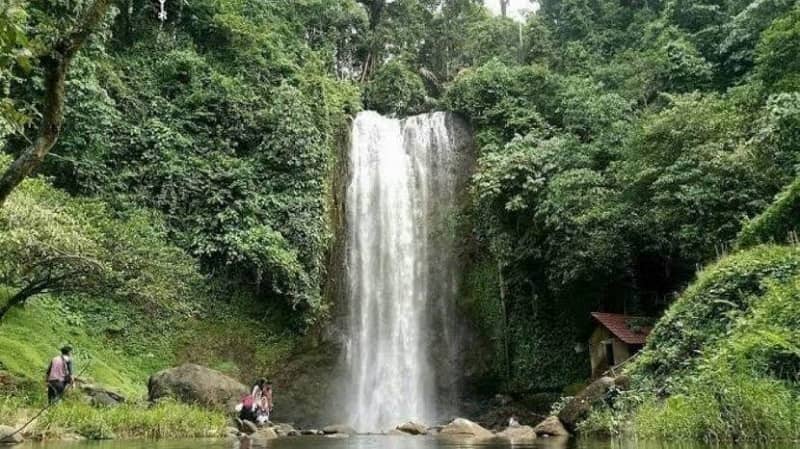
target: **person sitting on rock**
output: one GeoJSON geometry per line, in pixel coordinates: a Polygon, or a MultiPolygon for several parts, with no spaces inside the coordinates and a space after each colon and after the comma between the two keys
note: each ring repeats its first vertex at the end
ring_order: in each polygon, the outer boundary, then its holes
{"type": "Polygon", "coordinates": [[[51,404],[59,400],[62,396],[67,387],[73,380],[73,369],[71,355],[72,349],[70,346],[61,347],[61,354],[52,359],[46,371],[46,381],[48,389],[48,400],[51,404]]]}
{"type": "Polygon", "coordinates": [[[262,397],[262,405],[261,405],[264,417],[265,417],[265,422],[269,421],[269,419],[273,409],[273,392],[272,383],[269,381],[267,381],[264,387],[262,397]]]}
{"type": "Polygon", "coordinates": [[[270,414],[272,410],[272,385],[270,381],[262,378],[257,381],[254,386],[251,395],[254,402],[254,411],[257,415],[256,422],[259,424],[263,424],[269,421],[270,414]]]}
{"type": "Polygon", "coordinates": [[[235,409],[238,413],[238,416],[241,421],[248,421],[252,423],[256,423],[258,415],[257,416],[255,403],[251,394],[243,396],[240,402],[235,409]]]}

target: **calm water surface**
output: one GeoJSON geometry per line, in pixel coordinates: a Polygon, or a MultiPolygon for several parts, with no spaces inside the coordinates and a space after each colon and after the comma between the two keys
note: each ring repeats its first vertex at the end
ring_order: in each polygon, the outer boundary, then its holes
{"type": "MultiPolygon", "coordinates": [[[[520,444],[498,441],[475,442],[451,440],[431,437],[379,436],[359,436],[345,439],[335,439],[323,437],[301,437],[272,440],[265,446],[252,446],[252,449],[713,449],[751,448],[756,449],[800,449],[800,444],[771,444],[767,446],[711,446],[699,444],[645,442],[637,441],[604,441],[581,439],[560,440],[543,438],[531,443],[520,444]]],[[[33,444],[20,446],[23,449],[203,449],[246,449],[246,447],[229,441],[213,440],[184,440],[151,442],[145,441],[119,441],[33,444]]]]}

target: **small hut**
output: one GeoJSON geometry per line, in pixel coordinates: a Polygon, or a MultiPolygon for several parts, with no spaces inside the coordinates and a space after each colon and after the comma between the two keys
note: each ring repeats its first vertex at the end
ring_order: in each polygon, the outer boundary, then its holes
{"type": "Polygon", "coordinates": [[[646,339],[652,328],[650,324],[653,320],[647,317],[631,316],[620,314],[595,312],[591,314],[598,324],[589,341],[591,365],[593,378],[599,377],[609,369],[618,365],[628,359],[641,349],[645,343],[646,339]]]}

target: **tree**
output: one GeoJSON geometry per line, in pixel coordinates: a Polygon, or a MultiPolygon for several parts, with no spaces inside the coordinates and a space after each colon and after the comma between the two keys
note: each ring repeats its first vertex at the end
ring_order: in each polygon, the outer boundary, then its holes
{"type": "Polygon", "coordinates": [[[0,98],[0,139],[0,147],[2,147],[4,138],[8,135],[20,132],[27,119],[26,115],[20,111],[18,106],[13,99],[9,97],[10,91],[10,86],[15,79],[13,73],[15,68],[29,69],[31,52],[28,47],[29,41],[25,31],[25,24],[28,15],[20,5],[13,1],[0,7],[0,98]]]}
{"type": "Polygon", "coordinates": [[[500,0],[501,14],[503,17],[507,17],[508,10],[508,6],[510,2],[510,0],[500,0]]]}
{"type": "Polygon", "coordinates": [[[365,105],[368,109],[373,109],[384,114],[407,115],[420,112],[425,102],[426,93],[424,84],[420,76],[414,72],[405,64],[401,61],[393,60],[379,68],[364,89],[365,105]]]}
{"type": "MultiPolygon", "coordinates": [[[[183,299],[194,295],[201,279],[194,260],[177,247],[165,243],[165,234],[154,214],[138,210],[129,210],[124,218],[112,218],[108,206],[97,200],[76,199],[54,188],[41,179],[28,179],[13,192],[0,212],[0,284],[0,297],[7,296],[0,303],[0,319],[12,309],[21,306],[38,295],[54,294],[100,295],[143,304],[174,305],[183,299]]],[[[0,157],[0,161],[7,162],[7,157],[0,157]]]]}
{"type": "Polygon", "coordinates": [[[0,208],[4,203],[10,193],[28,176],[41,165],[46,156],[58,140],[63,126],[66,89],[66,81],[70,65],[87,40],[103,20],[111,5],[111,0],[94,0],[71,30],[56,42],[47,54],[39,59],[44,72],[44,94],[42,102],[42,117],[38,133],[32,145],[25,149],[0,177],[0,208]]]}

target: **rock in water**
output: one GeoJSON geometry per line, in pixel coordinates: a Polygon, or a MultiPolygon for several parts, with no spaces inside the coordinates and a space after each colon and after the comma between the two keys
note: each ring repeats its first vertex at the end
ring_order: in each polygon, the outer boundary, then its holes
{"type": "Polygon", "coordinates": [[[447,425],[443,427],[439,433],[440,435],[471,438],[484,439],[494,438],[494,433],[473,422],[463,418],[457,418],[447,425]]]}
{"type": "Polygon", "coordinates": [[[0,445],[14,445],[22,443],[24,440],[20,433],[15,433],[16,429],[12,427],[0,425],[0,445]]]}
{"type": "Polygon", "coordinates": [[[279,436],[273,428],[266,427],[268,428],[262,428],[257,431],[249,436],[253,444],[257,446],[265,446],[268,440],[277,439],[279,436]]]}
{"type": "Polygon", "coordinates": [[[532,427],[525,425],[516,425],[518,426],[509,427],[495,435],[499,438],[507,439],[511,441],[524,441],[536,439],[537,435],[535,431],[532,427]]]}
{"type": "Polygon", "coordinates": [[[296,429],[292,425],[284,423],[277,423],[272,427],[278,435],[282,437],[285,436],[291,436],[292,433],[297,434],[296,429]]]}
{"type": "Polygon", "coordinates": [[[413,421],[409,421],[400,425],[396,427],[396,430],[400,431],[407,434],[414,435],[423,435],[427,434],[427,426],[413,421]]]}
{"type": "Polygon", "coordinates": [[[151,402],[167,396],[188,404],[195,404],[211,408],[226,410],[231,410],[243,395],[248,393],[247,387],[239,382],[217,371],[201,366],[193,364],[185,364],[178,367],[164,370],[151,376],[148,383],[148,397],[151,402]]]}
{"type": "Polygon", "coordinates": [[[538,436],[568,436],[570,435],[561,422],[558,417],[554,416],[550,416],[536,426],[533,429],[538,436]]]}
{"type": "Polygon", "coordinates": [[[237,423],[240,431],[245,434],[249,435],[255,433],[259,430],[258,426],[254,423],[248,420],[239,420],[237,423]]]}
{"type": "Polygon", "coordinates": [[[322,431],[325,435],[332,435],[337,434],[352,435],[357,433],[353,428],[347,425],[337,424],[339,425],[330,425],[323,428],[322,431]]]}

